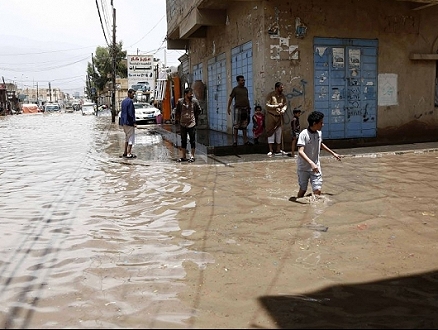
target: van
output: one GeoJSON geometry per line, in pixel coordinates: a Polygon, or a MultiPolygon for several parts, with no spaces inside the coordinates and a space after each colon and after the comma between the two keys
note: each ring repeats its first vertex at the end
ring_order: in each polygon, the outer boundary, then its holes
{"type": "Polygon", "coordinates": [[[82,104],[82,115],[95,115],[96,113],[97,107],[95,103],[87,102],[86,102],[82,104]]]}

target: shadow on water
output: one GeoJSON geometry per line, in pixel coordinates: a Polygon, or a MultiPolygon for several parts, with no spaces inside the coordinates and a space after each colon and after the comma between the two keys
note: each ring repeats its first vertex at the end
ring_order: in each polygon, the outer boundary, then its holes
{"type": "Polygon", "coordinates": [[[264,296],[259,298],[260,303],[268,312],[279,327],[285,329],[302,328],[312,329],[319,328],[391,328],[430,329],[438,327],[438,271],[428,273],[366,283],[334,286],[305,295],[264,296]]]}

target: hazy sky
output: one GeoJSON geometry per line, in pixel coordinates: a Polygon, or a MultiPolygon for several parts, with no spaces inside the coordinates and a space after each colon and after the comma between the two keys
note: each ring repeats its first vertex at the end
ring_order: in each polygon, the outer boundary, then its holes
{"type": "MultiPolygon", "coordinates": [[[[110,0],[0,0],[0,8],[2,31],[0,35],[0,74],[6,83],[15,82],[19,88],[37,86],[47,89],[49,81],[52,88],[59,88],[66,93],[83,92],[85,84],[87,65],[98,46],[107,47],[107,42],[112,43],[113,12],[110,0]],[[104,31],[100,22],[97,4],[100,10],[104,31]]],[[[152,54],[170,66],[179,66],[178,59],[185,51],[167,51],[165,39],[167,28],[165,0],[113,0],[113,5],[116,10],[116,39],[123,42],[123,46],[129,55],[142,54],[152,54]]]]}

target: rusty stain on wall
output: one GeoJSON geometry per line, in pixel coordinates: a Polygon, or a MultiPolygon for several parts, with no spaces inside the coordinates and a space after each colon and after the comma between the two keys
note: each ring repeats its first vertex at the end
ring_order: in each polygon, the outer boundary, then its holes
{"type": "Polygon", "coordinates": [[[397,16],[385,16],[380,20],[381,30],[388,33],[400,33],[417,34],[419,30],[419,26],[418,19],[413,16],[406,16],[401,15],[397,16]]]}

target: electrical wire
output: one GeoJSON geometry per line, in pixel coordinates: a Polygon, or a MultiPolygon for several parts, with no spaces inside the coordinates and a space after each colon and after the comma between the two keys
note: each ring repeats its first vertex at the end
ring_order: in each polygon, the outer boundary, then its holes
{"type": "Polygon", "coordinates": [[[137,44],[153,31],[158,25],[165,17],[165,15],[163,15],[163,17],[157,22],[155,26],[154,26],[140,39],[136,42],[129,46],[130,47],[131,47],[137,44]]]}
{"type": "Polygon", "coordinates": [[[78,50],[91,48],[95,48],[95,45],[91,46],[83,47],[78,48],[61,50],[49,51],[38,52],[24,53],[18,53],[4,54],[0,54],[0,57],[11,56],[20,56],[35,55],[39,55],[52,53],[67,52],[75,50],[78,50]]]}
{"type": "Polygon", "coordinates": [[[103,1],[105,0],[101,0],[101,4],[102,8],[103,16],[104,17],[106,30],[108,35],[112,35],[111,28],[111,24],[108,19],[109,14],[108,13],[108,7],[106,2],[103,1]]]}
{"type": "MultiPolygon", "coordinates": [[[[49,67],[46,67],[38,69],[29,70],[29,72],[37,72],[48,71],[61,68],[67,67],[72,65],[83,61],[88,59],[89,57],[89,55],[86,56],[88,57],[84,57],[76,61],[61,65],[49,67]]],[[[1,70],[9,71],[14,72],[21,72],[23,71],[23,67],[14,69],[9,67],[8,68],[0,67],[1,70]]]]}
{"type": "Polygon", "coordinates": [[[105,40],[108,46],[109,46],[109,43],[106,35],[104,26],[102,20],[98,3],[98,0],[96,0],[96,5],[100,21],[101,25],[105,40]]]}

